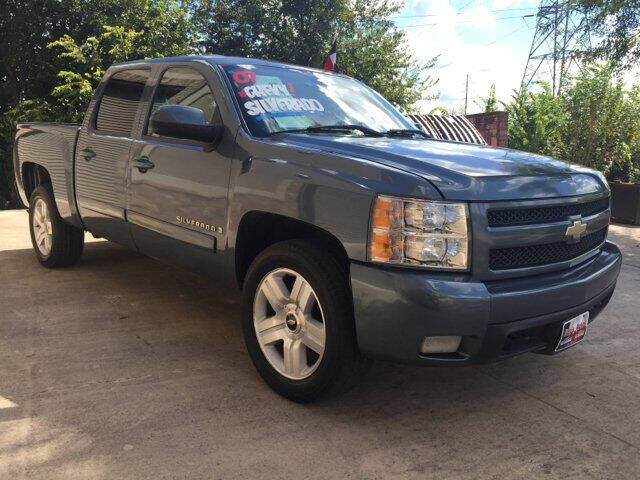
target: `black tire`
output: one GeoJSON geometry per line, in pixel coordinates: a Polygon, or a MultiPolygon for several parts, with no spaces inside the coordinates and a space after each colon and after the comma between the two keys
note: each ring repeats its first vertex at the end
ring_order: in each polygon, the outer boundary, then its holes
{"type": "Polygon", "coordinates": [[[29,228],[33,247],[36,255],[40,263],[47,268],[56,268],[69,266],[77,263],[83,251],[84,239],[84,231],[73,226],[65,222],[60,216],[58,211],[49,185],[40,185],[34,189],[30,197],[29,210],[29,228]],[[44,254],[38,246],[36,242],[36,234],[34,230],[34,211],[37,200],[42,200],[48,209],[51,222],[51,246],[49,254],[44,254]]]}
{"type": "Polygon", "coordinates": [[[250,266],[243,285],[243,332],[248,351],[257,370],[269,386],[281,395],[296,402],[305,403],[333,396],[346,391],[357,383],[369,366],[371,362],[359,352],[356,341],[352,299],[346,266],[326,245],[315,241],[293,240],[274,244],[260,253],[250,266]],[[310,376],[301,380],[292,380],[281,374],[269,363],[258,342],[254,325],[253,308],[257,290],[263,278],[272,271],[282,268],[290,269],[302,275],[312,287],[323,311],[325,334],[325,349],[317,367],[310,376]]]}

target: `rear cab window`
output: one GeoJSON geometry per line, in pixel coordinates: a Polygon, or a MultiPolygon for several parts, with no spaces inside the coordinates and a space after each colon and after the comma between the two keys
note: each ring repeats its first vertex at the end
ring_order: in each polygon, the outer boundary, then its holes
{"type": "Polygon", "coordinates": [[[96,112],[94,127],[98,132],[118,136],[131,136],[138,109],[150,72],[145,69],[132,69],[115,72],[107,81],[96,112]]]}

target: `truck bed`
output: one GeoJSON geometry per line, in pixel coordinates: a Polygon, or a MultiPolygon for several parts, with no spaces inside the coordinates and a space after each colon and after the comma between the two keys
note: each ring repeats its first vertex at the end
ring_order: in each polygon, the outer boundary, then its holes
{"type": "MultiPolygon", "coordinates": [[[[15,172],[21,172],[16,177],[17,182],[29,182],[29,174],[35,164],[43,165],[49,173],[57,207],[61,215],[64,219],[77,226],[81,226],[77,212],[73,190],[73,174],[75,150],[80,128],[80,124],[42,122],[18,123],[14,149],[14,164],[15,172]]],[[[28,205],[29,198],[22,198],[23,202],[28,205]]]]}

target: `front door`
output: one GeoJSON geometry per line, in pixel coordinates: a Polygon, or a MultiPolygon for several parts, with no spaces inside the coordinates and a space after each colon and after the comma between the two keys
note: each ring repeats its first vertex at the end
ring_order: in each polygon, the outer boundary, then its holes
{"type": "MultiPolygon", "coordinates": [[[[231,162],[231,157],[221,152],[228,148],[230,133],[225,131],[221,144],[215,149],[202,142],[162,136],[154,132],[147,118],[140,139],[134,143],[131,154],[131,172],[130,195],[127,215],[137,247],[143,253],[194,269],[205,270],[213,268],[217,261],[215,253],[221,248],[221,240],[226,233],[227,196],[231,162]]],[[[172,65],[160,72],[159,82],[152,97],[149,118],[161,105],[178,104],[201,109],[208,124],[220,124],[221,120],[213,88],[215,78],[210,67],[194,63],[182,65],[172,65]]]]}

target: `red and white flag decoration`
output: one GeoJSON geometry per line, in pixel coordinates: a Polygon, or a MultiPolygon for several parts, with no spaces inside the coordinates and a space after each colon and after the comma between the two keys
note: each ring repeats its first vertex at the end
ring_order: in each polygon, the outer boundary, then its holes
{"type": "Polygon", "coordinates": [[[337,55],[337,38],[333,43],[330,51],[325,61],[323,68],[325,70],[332,71],[336,71],[337,55]]]}

